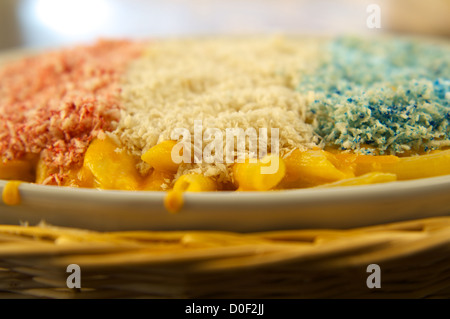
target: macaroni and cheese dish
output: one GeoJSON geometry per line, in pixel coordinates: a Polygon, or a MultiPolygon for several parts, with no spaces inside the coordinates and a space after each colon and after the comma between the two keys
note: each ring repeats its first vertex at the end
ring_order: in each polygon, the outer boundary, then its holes
{"type": "Polygon", "coordinates": [[[94,44],[41,54],[10,63],[0,69],[0,179],[12,180],[3,191],[3,202],[13,204],[18,201],[17,185],[21,182],[102,189],[167,191],[166,204],[171,211],[179,210],[179,194],[188,191],[263,191],[313,187],[317,188],[380,183],[450,174],[450,106],[450,50],[448,45],[393,38],[367,39],[349,37],[325,38],[259,36],[255,37],[225,37],[140,41],[100,41],[94,44]]]}

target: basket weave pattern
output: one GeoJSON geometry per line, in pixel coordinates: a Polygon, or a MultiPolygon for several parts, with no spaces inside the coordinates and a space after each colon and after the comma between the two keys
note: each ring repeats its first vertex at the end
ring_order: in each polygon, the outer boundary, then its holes
{"type": "Polygon", "coordinates": [[[282,231],[245,234],[205,231],[161,232],[142,231],[101,233],[90,231],[41,225],[33,227],[0,225],[0,298],[254,298],[450,298],[450,217],[440,217],[346,230],[310,230],[282,231]],[[81,289],[69,289],[65,282],[69,275],[66,271],[68,264],[78,264],[81,270],[81,289]],[[369,275],[366,268],[370,264],[379,264],[381,271],[381,288],[368,288],[366,282],[369,275]]]}

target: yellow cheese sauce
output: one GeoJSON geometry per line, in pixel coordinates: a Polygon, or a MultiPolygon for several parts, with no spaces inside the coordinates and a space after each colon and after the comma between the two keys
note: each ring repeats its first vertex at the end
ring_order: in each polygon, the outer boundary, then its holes
{"type": "Polygon", "coordinates": [[[19,186],[24,182],[12,180],[14,181],[9,181],[5,186],[2,193],[2,199],[5,204],[10,206],[19,205],[21,201],[19,189],[19,186]]]}
{"type": "Polygon", "coordinates": [[[184,204],[183,193],[182,191],[175,190],[171,190],[169,191],[168,191],[164,199],[164,206],[167,210],[168,212],[172,213],[176,213],[180,211],[184,204]]]}

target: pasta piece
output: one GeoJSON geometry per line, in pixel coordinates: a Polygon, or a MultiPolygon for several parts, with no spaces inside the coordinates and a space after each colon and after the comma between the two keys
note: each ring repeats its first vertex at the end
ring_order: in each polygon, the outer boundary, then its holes
{"type": "Polygon", "coordinates": [[[347,179],[340,180],[335,182],[317,186],[317,188],[342,187],[340,186],[354,186],[371,184],[391,182],[397,180],[397,175],[390,173],[372,172],[364,175],[347,179]]]}
{"type": "Polygon", "coordinates": [[[145,153],[141,157],[142,160],[147,163],[156,170],[169,172],[176,173],[180,164],[174,163],[171,154],[172,148],[176,145],[176,141],[169,140],[160,143],[151,148],[145,153]]]}
{"type": "Polygon", "coordinates": [[[163,171],[153,170],[143,181],[140,187],[141,190],[154,191],[160,191],[164,190],[162,185],[166,185],[170,183],[174,177],[173,173],[163,171]]]}
{"type": "Polygon", "coordinates": [[[269,155],[253,164],[248,160],[244,163],[237,163],[233,165],[233,172],[235,184],[240,191],[266,191],[272,189],[277,186],[286,174],[286,166],[284,160],[280,157],[276,155],[269,155]],[[264,169],[269,170],[264,173],[264,169]],[[272,168],[274,168],[271,173],[272,168]]]}
{"type": "Polygon", "coordinates": [[[183,175],[174,183],[173,191],[188,192],[195,192],[216,191],[217,189],[217,184],[212,178],[204,176],[200,174],[186,174],[188,175],[183,175]]]}
{"type": "Polygon", "coordinates": [[[293,187],[299,187],[296,185],[301,185],[312,186],[344,179],[354,177],[354,175],[351,169],[344,171],[337,168],[332,162],[336,163],[336,161],[333,154],[322,150],[315,150],[301,151],[297,149],[284,159],[286,164],[286,176],[282,183],[286,185],[293,185],[293,187]]]}
{"type": "Polygon", "coordinates": [[[186,175],[182,175],[175,183],[173,189],[169,191],[164,199],[164,204],[166,208],[169,212],[174,213],[178,212],[182,207],[184,203],[183,196],[183,192],[198,192],[217,191],[217,184],[212,178],[204,176],[200,174],[188,174],[186,175]]]}
{"type": "Polygon", "coordinates": [[[406,180],[430,177],[445,175],[450,173],[450,150],[446,150],[444,151],[436,151],[432,153],[418,156],[413,156],[400,158],[399,161],[392,163],[380,163],[380,171],[388,173],[396,174],[399,180],[406,180]]]}
{"type": "MultiPolygon", "coordinates": [[[[62,178],[60,181],[60,185],[64,186],[77,187],[83,187],[90,188],[94,187],[94,178],[91,172],[88,168],[83,166],[84,167],[78,168],[74,167],[67,170],[62,174],[58,174],[62,178]]],[[[39,184],[48,184],[55,181],[51,178],[52,174],[57,174],[58,170],[55,168],[49,168],[41,158],[36,165],[36,175],[35,182],[39,184]]]]}
{"type": "Polygon", "coordinates": [[[91,172],[94,178],[94,187],[105,189],[139,190],[139,184],[140,176],[136,168],[137,161],[135,158],[124,151],[116,151],[118,147],[114,141],[111,138],[107,137],[104,139],[95,139],[88,148],[85,155],[83,167],[91,172]]]}
{"type": "Polygon", "coordinates": [[[31,182],[35,180],[35,160],[29,156],[24,159],[18,160],[13,160],[5,162],[0,161],[0,179],[9,180],[15,179],[16,180],[28,181],[31,182]]]}
{"type": "Polygon", "coordinates": [[[36,177],[35,182],[38,184],[45,184],[46,179],[51,175],[50,170],[43,160],[41,159],[40,159],[37,164],[36,167],[36,177]]]}
{"type": "Polygon", "coordinates": [[[368,155],[348,153],[336,153],[338,154],[333,154],[334,158],[333,164],[337,167],[341,169],[345,167],[350,168],[356,176],[359,176],[371,172],[382,171],[382,165],[387,164],[394,164],[400,161],[399,157],[391,155],[368,155]]]}

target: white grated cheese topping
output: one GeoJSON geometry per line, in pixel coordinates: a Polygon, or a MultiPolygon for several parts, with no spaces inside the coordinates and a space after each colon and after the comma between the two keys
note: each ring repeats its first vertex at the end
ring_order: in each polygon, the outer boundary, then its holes
{"type": "MultiPolygon", "coordinates": [[[[122,103],[124,107],[117,129],[110,134],[122,143],[132,154],[140,156],[150,148],[163,141],[171,139],[171,132],[176,128],[187,128],[194,137],[194,121],[202,120],[203,133],[208,128],[217,128],[223,132],[225,157],[225,128],[255,128],[258,133],[258,128],[267,128],[270,142],[270,128],[279,128],[279,153],[284,154],[295,148],[305,149],[316,146],[317,140],[311,125],[305,122],[306,104],[312,98],[295,90],[305,70],[315,68],[321,41],[316,39],[273,37],[246,37],[244,38],[217,38],[161,40],[151,43],[146,53],[132,64],[122,86],[122,103]]],[[[217,178],[220,182],[229,182],[231,164],[225,163],[182,164],[177,175],[196,172],[217,178]]],[[[140,165],[141,172],[149,168],[144,165],[140,165]]],[[[203,148],[211,141],[204,139],[203,148]]],[[[235,146],[236,156],[242,156],[238,152],[235,146]]],[[[248,142],[245,154],[248,155],[248,142]]]]}

